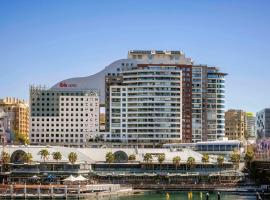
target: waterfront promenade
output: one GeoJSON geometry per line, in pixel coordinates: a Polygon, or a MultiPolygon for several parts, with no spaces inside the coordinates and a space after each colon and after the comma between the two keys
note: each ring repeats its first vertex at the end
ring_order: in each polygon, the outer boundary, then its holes
{"type": "Polygon", "coordinates": [[[205,192],[218,192],[234,194],[240,195],[243,194],[255,195],[258,192],[263,194],[268,195],[266,188],[262,188],[251,186],[243,186],[241,187],[234,184],[183,184],[179,185],[175,184],[156,184],[138,185],[133,188],[127,186],[122,186],[118,184],[102,184],[80,185],[66,185],[54,184],[48,185],[15,184],[11,185],[0,185],[0,199],[102,199],[105,197],[126,196],[157,192],[165,191],[186,192],[190,191],[205,192]]]}
{"type": "Polygon", "coordinates": [[[81,199],[93,197],[99,197],[111,195],[119,195],[124,194],[128,195],[132,193],[132,188],[128,187],[122,187],[118,184],[103,184],[81,185],[65,185],[55,184],[45,185],[23,184],[15,184],[9,185],[0,185],[0,199],[46,199],[68,199],[72,198],[81,199]]]}

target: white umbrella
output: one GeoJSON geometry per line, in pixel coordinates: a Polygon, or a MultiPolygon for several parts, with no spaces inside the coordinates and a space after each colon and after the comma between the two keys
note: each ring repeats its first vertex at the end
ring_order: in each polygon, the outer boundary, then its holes
{"type": "Polygon", "coordinates": [[[72,182],[76,181],[76,178],[73,176],[71,175],[65,179],[64,180],[64,181],[68,181],[72,182]]]}
{"type": "Polygon", "coordinates": [[[40,179],[37,175],[33,175],[35,176],[30,177],[30,179],[40,179]]]}
{"type": "Polygon", "coordinates": [[[81,175],[80,175],[74,179],[76,180],[74,181],[85,181],[89,179],[86,178],[81,175]]]}

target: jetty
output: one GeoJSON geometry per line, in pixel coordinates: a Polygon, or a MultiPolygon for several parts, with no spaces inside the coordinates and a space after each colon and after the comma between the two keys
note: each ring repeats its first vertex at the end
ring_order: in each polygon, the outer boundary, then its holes
{"type": "Polygon", "coordinates": [[[130,195],[134,193],[133,189],[130,187],[122,187],[118,184],[102,184],[80,185],[58,185],[54,184],[46,185],[40,185],[18,184],[13,184],[11,185],[0,185],[0,199],[97,199],[105,196],[120,195],[130,195]]]}

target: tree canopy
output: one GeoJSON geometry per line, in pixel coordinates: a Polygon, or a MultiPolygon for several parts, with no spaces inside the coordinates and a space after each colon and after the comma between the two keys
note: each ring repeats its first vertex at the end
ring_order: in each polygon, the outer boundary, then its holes
{"type": "Polygon", "coordinates": [[[153,159],[151,154],[150,153],[146,153],[144,156],[144,159],[143,160],[148,163],[153,161],[151,160],[153,159]]]}
{"type": "Polygon", "coordinates": [[[188,166],[193,167],[195,164],[195,158],[193,157],[188,157],[187,161],[187,165],[190,165],[188,166]]]}
{"type": "Polygon", "coordinates": [[[128,160],[131,161],[135,161],[136,159],[136,155],[135,154],[131,154],[130,156],[129,154],[128,160]]]}
{"type": "Polygon", "coordinates": [[[173,164],[177,166],[179,165],[181,160],[180,156],[175,156],[173,159],[173,164]]]}
{"type": "Polygon", "coordinates": [[[220,155],[217,157],[217,162],[220,167],[223,166],[224,160],[224,156],[220,155]]]}
{"type": "Polygon", "coordinates": [[[31,153],[27,153],[25,154],[24,154],[23,158],[24,162],[29,163],[31,163],[33,158],[32,154],[31,153]]]}
{"type": "Polygon", "coordinates": [[[202,158],[201,159],[202,163],[208,163],[209,161],[209,155],[207,154],[203,154],[202,158]]]}
{"type": "Polygon", "coordinates": [[[53,155],[53,159],[57,161],[57,162],[62,159],[62,155],[61,152],[57,151],[59,152],[55,152],[51,155],[53,155]]]}
{"type": "Polygon", "coordinates": [[[70,152],[68,156],[69,161],[71,164],[75,164],[78,158],[77,154],[74,152],[70,152]]]}
{"type": "Polygon", "coordinates": [[[48,160],[50,155],[49,151],[47,149],[43,149],[39,151],[39,153],[41,156],[41,157],[44,161],[45,163],[45,160],[48,160]]]}
{"type": "Polygon", "coordinates": [[[165,160],[165,154],[163,153],[161,154],[159,154],[158,157],[158,161],[161,165],[165,160]]]}
{"type": "Polygon", "coordinates": [[[105,158],[106,162],[109,163],[113,163],[115,161],[115,157],[113,153],[111,152],[107,152],[105,158]]]}
{"type": "Polygon", "coordinates": [[[254,152],[253,148],[252,147],[248,147],[244,158],[247,163],[249,163],[253,161],[255,153],[254,152]]]}

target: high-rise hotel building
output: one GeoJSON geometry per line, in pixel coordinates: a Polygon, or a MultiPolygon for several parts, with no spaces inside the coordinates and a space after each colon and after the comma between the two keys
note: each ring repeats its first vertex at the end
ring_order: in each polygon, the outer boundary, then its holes
{"type": "Polygon", "coordinates": [[[30,129],[30,140],[31,144],[43,144],[58,145],[79,147],[83,147],[94,134],[99,131],[99,96],[97,91],[93,90],[76,90],[76,85],[61,83],[59,86],[62,90],[49,89],[39,86],[31,86],[30,91],[31,118],[30,129]]]}
{"type": "MultiPolygon", "coordinates": [[[[225,102],[224,89],[225,74],[220,72],[218,68],[199,65],[195,65],[190,58],[186,58],[182,51],[156,51],[135,50],[129,51],[127,59],[121,59],[114,62],[98,73],[90,76],[64,80],[54,85],[50,90],[59,92],[60,94],[68,91],[72,88],[78,91],[85,90],[95,90],[99,91],[99,103],[105,106],[105,140],[148,146],[159,145],[166,143],[193,142],[211,140],[215,140],[224,136],[224,106],[225,102]],[[69,87],[60,87],[65,85],[69,87]]],[[[47,97],[45,97],[45,103],[47,103],[47,97]]],[[[43,140],[45,143],[50,140],[43,140]]],[[[70,113],[70,110],[65,113],[70,113]]]]}

